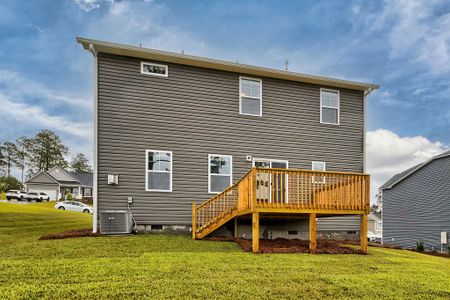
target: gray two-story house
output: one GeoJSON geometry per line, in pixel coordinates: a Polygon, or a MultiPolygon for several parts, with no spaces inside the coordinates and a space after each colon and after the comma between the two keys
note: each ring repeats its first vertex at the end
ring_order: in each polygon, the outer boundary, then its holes
{"type": "Polygon", "coordinates": [[[383,208],[382,213],[382,235],[383,243],[395,245],[404,248],[416,248],[417,243],[422,243],[426,250],[440,251],[441,249],[446,251],[449,244],[448,239],[450,231],[450,151],[447,151],[424,162],[410,168],[394,176],[381,186],[383,208]]]}
{"type": "MultiPolygon", "coordinates": [[[[138,227],[147,231],[166,229],[190,229],[194,219],[203,222],[198,215],[193,216],[192,200],[198,205],[238,183],[249,170],[264,168],[279,170],[312,170],[316,172],[342,172],[333,178],[337,192],[339,181],[343,186],[353,180],[344,173],[361,175],[365,170],[365,99],[378,85],[303,74],[150,49],[87,39],[77,38],[78,42],[94,55],[95,81],[95,118],[94,231],[108,226],[108,217],[103,225],[101,215],[105,211],[130,211],[138,227]]],[[[310,187],[301,190],[299,175],[257,175],[257,183],[249,186],[258,191],[252,194],[255,201],[293,205],[295,197],[301,194],[316,198],[332,179],[330,174],[318,173],[304,182],[322,189],[310,187]]],[[[357,234],[361,228],[356,206],[349,206],[348,214],[343,210],[338,217],[330,211],[317,221],[319,235],[334,232],[357,234]]],[[[263,233],[271,236],[300,237],[309,228],[307,219],[285,217],[273,227],[261,228],[263,233]]],[[[354,195],[365,196],[363,189],[369,188],[365,180],[353,179],[363,185],[354,195]]],[[[242,217],[242,230],[237,228],[237,235],[243,235],[250,223],[242,217]]],[[[341,194],[331,206],[345,203],[341,194]]],[[[219,229],[226,233],[227,224],[219,229]]]]}

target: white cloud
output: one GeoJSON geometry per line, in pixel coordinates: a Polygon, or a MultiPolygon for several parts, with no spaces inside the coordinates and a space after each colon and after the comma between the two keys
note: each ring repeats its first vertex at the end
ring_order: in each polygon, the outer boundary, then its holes
{"type": "Polygon", "coordinates": [[[401,137],[393,132],[385,129],[379,129],[367,133],[367,171],[371,176],[371,187],[372,201],[379,187],[394,175],[403,171],[413,166],[423,162],[438,154],[442,153],[450,147],[440,142],[432,142],[428,139],[422,136],[406,137],[401,137]]]}
{"type": "Polygon", "coordinates": [[[0,107],[2,107],[0,114],[1,120],[9,120],[12,125],[18,122],[23,125],[27,125],[30,127],[36,128],[37,125],[48,129],[66,133],[76,137],[88,139],[92,139],[92,125],[89,123],[76,122],[63,115],[51,115],[47,113],[43,107],[31,105],[28,103],[13,101],[0,94],[0,107]]]}
{"type": "Polygon", "coordinates": [[[48,88],[40,83],[29,79],[23,76],[18,73],[0,69],[0,93],[5,96],[12,99],[22,99],[30,97],[38,100],[44,104],[49,104],[50,106],[54,106],[58,104],[63,105],[69,105],[73,108],[88,109],[90,110],[92,106],[91,100],[83,98],[79,96],[60,91],[56,91],[48,88]]]}
{"type": "Polygon", "coordinates": [[[99,8],[102,3],[107,2],[112,2],[112,0],[74,0],[75,3],[82,9],[87,12],[91,11],[91,10],[99,8]]]}
{"type": "Polygon", "coordinates": [[[397,1],[385,1],[382,9],[376,13],[368,16],[366,23],[370,30],[368,36],[372,31],[381,32],[387,32],[388,41],[391,51],[390,55],[395,59],[408,57],[411,63],[419,62],[425,64],[434,74],[445,74],[450,72],[450,13],[443,13],[442,8],[445,4],[446,0],[399,0],[397,1]]]}

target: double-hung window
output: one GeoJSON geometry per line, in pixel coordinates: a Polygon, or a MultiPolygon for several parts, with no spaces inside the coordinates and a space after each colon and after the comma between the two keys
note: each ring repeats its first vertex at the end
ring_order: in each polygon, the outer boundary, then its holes
{"type": "MultiPolygon", "coordinates": [[[[312,170],[314,171],[318,171],[325,172],[326,170],[326,163],[324,162],[317,161],[313,161],[312,164],[312,170]]],[[[326,180],[325,176],[313,176],[312,180],[314,184],[315,183],[325,183],[325,179],[326,180]]]]}
{"type": "Polygon", "coordinates": [[[338,90],[321,89],[320,92],[321,111],[320,112],[320,122],[326,124],[339,125],[340,103],[340,94],[338,90]]]}
{"type": "Polygon", "coordinates": [[[240,103],[239,101],[240,114],[258,116],[262,116],[262,81],[259,79],[248,78],[244,77],[240,77],[240,103]]]}
{"type": "Polygon", "coordinates": [[[232,184],[232,156],[227,155],[223,155],[209,154],[208,157],[208,193],[219,193],[223,191],[227,188],[232,184]]]}
{"type": "Polygon", "coordinates": [[[173,156],[171,151],[150,150],[146,150],[146,191],[168,192],[172,192],[172,164],[173,156]]]}

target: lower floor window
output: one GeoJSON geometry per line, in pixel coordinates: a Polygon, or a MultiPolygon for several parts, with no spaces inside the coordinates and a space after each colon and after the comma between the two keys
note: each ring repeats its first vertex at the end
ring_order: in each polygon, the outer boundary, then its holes
{"type": "Polygon", "coordinates": [[[148,150],[146,152],[146,191],[172,192],[172,151],[148,150]]]}
{"type": "Polygon", "coordinates": [[[84,196],[90,197],[92,195],[91,190],[91,188],[85,188],[84,191],[84,196]]]}
{"type": "Polygon", "coordinates": [[[227,188],[232,184],[232,157],[228,155],[224,155],[208,154],[208,193],[219,193],[223,191],[227,188]]]}

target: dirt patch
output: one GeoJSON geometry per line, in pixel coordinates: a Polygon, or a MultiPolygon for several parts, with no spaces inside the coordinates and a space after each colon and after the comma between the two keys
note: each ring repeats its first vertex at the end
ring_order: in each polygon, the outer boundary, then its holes
{"type": "Polygon", "coordinates": [[[92,232],[92,229],[82,229],[80,230],[71,230],[59,233],[44,235],[39,238],[39,240],[44,240],[63,239],[69,238],[88,237],[95,237],[102,236],[101,234],[92,232]]]}
{"type": "MultiPolygon", "coordinates": [[[[296,239],[284,239],[280,238],[275,240],[260,239],[259,244],[259,253],[310,253],[309,248],[309,241],[296,239]]],[[[347,241],[343,241],[324,239],[319,239],[317,242],[317,249],[314,253],[321,254],[362,254],[359,249],[352,248],[344,245],[347,241]]],[[[214,241],[232,241],[237,243],[245,252],[252,252],[252,241],[250,240],[239,238],[236,239],[227,237],[214,237],[207,239],[214,241]]]]}

